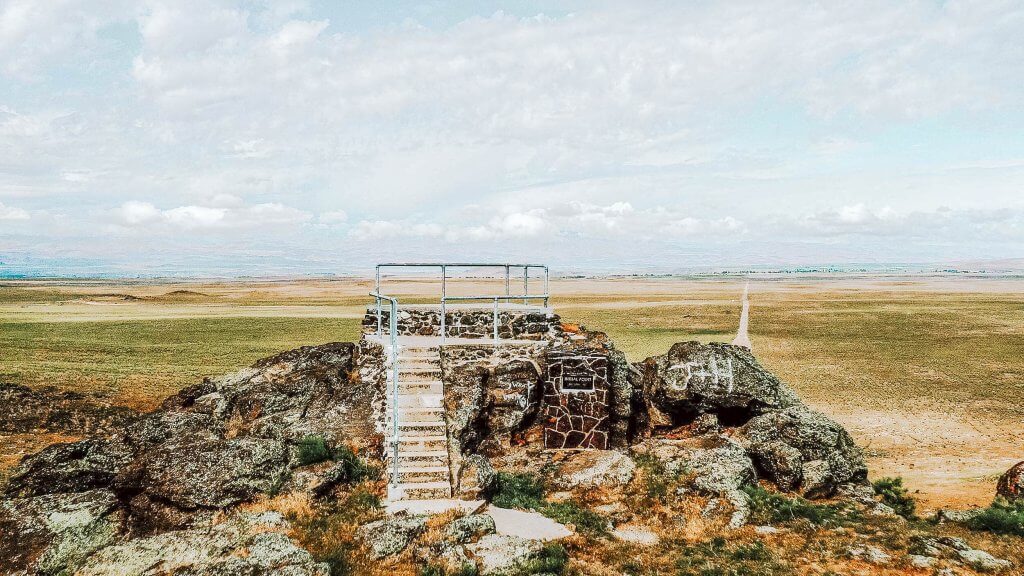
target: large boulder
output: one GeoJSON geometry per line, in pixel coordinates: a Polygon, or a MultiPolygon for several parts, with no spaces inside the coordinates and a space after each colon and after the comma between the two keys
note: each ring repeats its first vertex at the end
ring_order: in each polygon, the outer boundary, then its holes
{"type": "Polygon", "coordinates": [[[723,425],[739,425],[757,415],[799,404],[799,400],[793,391],[762,367],[746,348],[720,343],[703,344],[691,341],[674,344],[666,354],[649,358],[636,366],[640,374],[636,387],[639,391],[638,400],[637,434],[646,435],[659,426],[675,426],[688,423],[703,413],[715,413],[723,425]]]}
{"type": "Polygon", "coordinates": [[[316,562],[308,552],[294,545],[285,534],[289,524],[277,513],[235,514],[208,528],[174,531],[132,540],[104,548],[89,557],[79,571],[74,573],[78,576],[140,576],[154,574],[154,567],[159,567],[158,573],[195,576],[204,575],[225,575],[266,576],[281,574],[292,576],[328,576],[328,565],[316,562]]]}
{"type": "Polygon", "coordinates": [[[139,456],[114,482],[119,493],[145,492],[150,496],[182,509],[211,508],[222,508],[248,500],[261,493],[271,493],[283,480],[288,470],[288,451],[284,443],[270,439],[248,437],[231,439],[210,438],[203,435],[177,437],[139,456]]]}
{"type": "Polygon", "coordinates": [[[25,498],[47,494],[83,492],[109,486],[119,471],[131,461],[132,455],[128,448],[118,442],[95,439],[89,439],[71,443],[54,444],[33,455],[25,457],[8,482],[5,492],[8,496],[25,498]]]}
{"type": "Polygon", "coordinates": [[[126,407],[112,405],[106,398],[69,391],[63,391],[53,387],[32,388],[14,384],[0,383],[0,434],[13,433],[25,433],[42,430],[72,435],[87,435],[108,433],[124,426],[138,416],[138,412],[126,407]]]}
{"type": "Polygon", "coordinates": [[[91,553],[115,541],[121,517],[116,511],[117,501],[113,494],[105,489],[63,494],[49,494],[27,498],[16,498],[0,502],[0,556],[0,563],[9,573],[52,574],[73,573],[91,553]]]}
{"type": "Polygon", "coordinates": [[[782,489],[799,488],[808,498],[825,497],[833,494],[840,484],[866,482],[867,468],[862,451],[843,427],[823,414],[804,406],[800,405],[755,416],[740,429],[740,438],[762,472],[782,489]]]}
{"type": "Polygon", "coordinates": [[[587,450],[567,453],[563,460],[559,462],[552,482],[558,487],[564,489],[584,488],[589,489],[604,487],[624,486],[632,479],[636,466],[632,458],[626,454],[612,450],[587,450]]]}
{"type": "Polygon", "coordinates": [[[706,434],[708,435],[680,439],[652,438],[633,448],[636,452],[653,456],[662,462],[668,472],[689,475],[696,490],[706,495],[720,497],[730,504],[731,510],[728,523],[730,527],[737,528],[745,523],[749,514],[746,498],[740,490],[744,486],[753,483],[757,477],[754,464],[744,448],[735,440],[720,434],[706,434]]]}
{"type": "Polygon", "coordinates": [[[997,485],[997,496],[1001,497],[1011,502],[1024,501],[1024,462],[1020,462],[1012,467],[999,478],[997,485]]]}
{"type": "Polygon", "coordinates": [[[427,515],[399,515],[372,522],[360,527],[359,535],[369,548],[373,557],[377,559],[385,558],[402,552],[426,527],[427,515]]]}
{"type": "Polygon", "coordinates": [[[540,556],[543,549],[543,543],[538,540],[532,540],[510,535],[489,534],[484,536],[474,543],[469,544],[465,547],[478,564],[479,574],[483,576],[494,575],[511,575],[521,572],[523,567],[532,560],[540,556]]]}
{"type": "MultiPolygon", "coordinates": [[[[360,385],[360,370],[366,365],[383,361],[368,348],[365,356],[351,343],[335,343],[293,350],[258,362],[251,367],[221,378],[205,380],[170,397],[153,414],[121,420],[121,426],[107,437],[51,446],[23,460],[6,485],[4,507],[23,507],[35,498],[51,494],[57,499],[76,494],[113,493],[122,536],[148,536],[204,525],[219,511],[279,490],[294,468],[302,465],[294,441],[314,433],[332,445],[342,443],[356,447],[379,447],[380,436],[375,429],[375,418],[383,401],[383,391],[377,380],[360,385]]],[[[40,542],[34,519],[28,523],[6,523],[4,536],[15,542],[40,542]]],[[[0,565],[11,562],[12,549],[0,549],[0,565]]],[[[323,466],[323,475],[336,475],[334,468],[323,466]]],[[[314,477],[313,485],[331,485],[320,480],[314,477]]]]}

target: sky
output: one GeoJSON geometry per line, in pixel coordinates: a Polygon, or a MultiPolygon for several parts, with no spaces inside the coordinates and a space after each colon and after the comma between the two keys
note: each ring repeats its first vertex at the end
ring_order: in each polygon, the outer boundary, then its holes
{"type": "Polygon", "coordinates": [[[377,261],[528,261],[550,263],[555,271],[674,272],[688,269],[978,261],[1024,257],[1024,3],[1011,2],[374,2],[130,0],[0,0],[0,274],[253,276],[366,272],[377,261]]]}

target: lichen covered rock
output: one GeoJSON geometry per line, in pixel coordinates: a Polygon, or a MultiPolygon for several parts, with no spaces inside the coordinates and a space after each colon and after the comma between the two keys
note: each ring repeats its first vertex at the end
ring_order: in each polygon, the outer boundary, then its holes
{"type": "Polygon", "coordinates": [[[850,482],[866,481],[867,469],[862,451],[843,427],[823,414],[801,405],[768,412],[753,418],[739,430],[742,441],[767,477],[784,489],[798,487],[807,497],[820,497],[832,495],[838,486],[850,482]]]}
{"type": "Polygon", "coordinates": [[[998,496],[1003,498],[1011,502],[1024,501],[1024,462],[1020,462],[1009,469],[999,478],[996,491],[998,496]]]}

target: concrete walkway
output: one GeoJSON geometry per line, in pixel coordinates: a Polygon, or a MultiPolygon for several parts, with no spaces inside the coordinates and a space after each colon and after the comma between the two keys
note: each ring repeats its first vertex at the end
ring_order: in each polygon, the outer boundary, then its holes
{"type": "Polygon", "coordinates": [[[563,525],[536,512],[530,512],[501,508],[490,505],[483,511],[494,519],[497,534],[517,536],[528,539],[539,540],[554,540],[570,536],[572,532],[563,525]]]}
{"type": "Polygon", "coordinates": [[[749,281],[745,285],[742,298],[742,308],[740,321],[737,335],[731,343],[734,345],[744,347],[750,350],[752,347],[748,332],[749,301],[748,297],[749,281]]]}

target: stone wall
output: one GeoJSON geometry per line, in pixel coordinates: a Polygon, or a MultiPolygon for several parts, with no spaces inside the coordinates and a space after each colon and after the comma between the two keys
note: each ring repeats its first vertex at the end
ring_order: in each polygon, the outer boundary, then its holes
{"type": "MultiPolygon", "coordinates": [[[[561,333],[560,317],[556,314],[533,310],[500,310],[498,322],[498,334],[501,339],[516,339],[539,340],[557,338],[561,333]]],[[[450,309],[445,312],[447,337],[474,338],[493,338],[493,309],[450,309]]],[[[440,312],[439,308],[419,307],[411,307],[398,310],[398,334],[403,335],[440,336],[440,312]]],[[[374,334],[377,330],[377,316],[375,307],[369,307],[363,320],[362,327],[363,334],[374,334]]],[[[390,309],[382,309],[381,320],[384,335],[389,333],[390,309]]]]}
{"type": "Polygon", "coordinates": [[[611,401],[611,386],[608,357],[602,354],[567,351],[552,351],[548,356],[547,374],[544,398],[544,446],[549,449],[607,449],[609,444],[611,401]]]}

